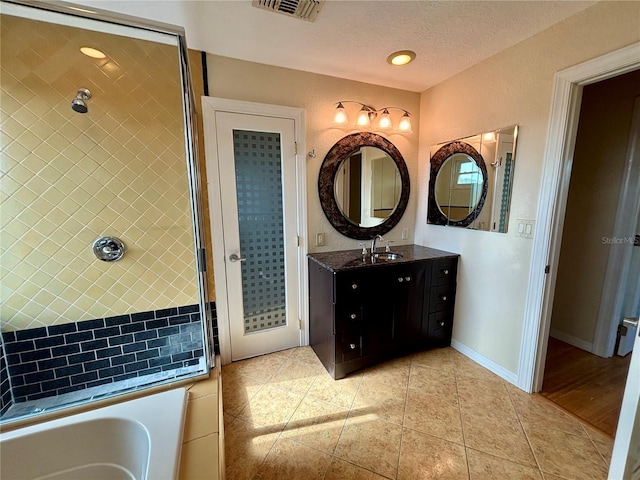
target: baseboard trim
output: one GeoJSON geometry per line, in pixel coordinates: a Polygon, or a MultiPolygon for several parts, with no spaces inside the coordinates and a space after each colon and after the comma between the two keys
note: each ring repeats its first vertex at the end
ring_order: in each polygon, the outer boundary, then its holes
{"type": "Polygon", "coordinates": [[[551,327],[550,332],[550,336],[556,339],[591,353],[593,353],[593,343],[589,342],[555,329],[551,327]]]}
{"type": "Polygon", "coordinates": [[[493,361],[482,355],[456,340],[452,338],[451,345],[452,347],[459,352],[503,379],[516,386],[517,386],[518,375],[506,369],[493,361]]]}

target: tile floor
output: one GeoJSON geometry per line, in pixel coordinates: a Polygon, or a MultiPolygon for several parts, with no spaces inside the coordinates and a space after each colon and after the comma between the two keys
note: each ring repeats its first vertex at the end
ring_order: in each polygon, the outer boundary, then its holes
{"type": "Polygon", "coordinates": [[[543,397],[524,393],[451,348],[431,350],[388,361],[337,381],[331,379],[310,347],[301,347],[230,364],[222,368],[226,471],[226,480],[297,480],[341,480],[500,479],[577,480],[606,478],[612,445],[610,438],[566,414],[543,397]]]}

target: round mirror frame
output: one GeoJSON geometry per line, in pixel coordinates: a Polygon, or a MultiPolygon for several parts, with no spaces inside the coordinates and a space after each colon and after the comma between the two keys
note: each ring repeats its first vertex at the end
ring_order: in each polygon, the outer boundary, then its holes
{"type": "Polygon", "coordinates": [[[350,238],[362,240],[369,240],[376,235],[382,235],[387,233],[398,224],[404,213],[408,204],[410,189],[409,173],[406,164],[402,155],[395,145],[380,135],[368,132],[360,132],[345,136],[333,145],[325,157],[321,166],[318,178],[318,188],[321,206],[328,220],[337,231],[350,238]],[[402,184],[402,190],[398,204],[392,214],[379,225],[372,227],[361,227],[353,223],[341,212],[334,195],[334,184],[336,174],[343,162],[363,146],[375,147],[385,152],[394,162],[399,172],[402,184]]]}
{"type": "Polygon", "coordinates": [[[483,207],[486,200],[488,187],[487,170],[485,162],[481,154],[473,147],[465,142],[455,141],[447,144],[440,148],[431,158],[428,201],[428,217],[429,223],[440,225],[447,225],[465,227],[469,226],[478,216],[483,207]],[[483,179],[482,193],[476,206],[470,214],[461,220],[450,220],[441,210],[436,202],[435,195],[435,184],[437,176],[443,164],[453,155],[459,153],[465,154],[472,158],[482,173],[483,179]]]}

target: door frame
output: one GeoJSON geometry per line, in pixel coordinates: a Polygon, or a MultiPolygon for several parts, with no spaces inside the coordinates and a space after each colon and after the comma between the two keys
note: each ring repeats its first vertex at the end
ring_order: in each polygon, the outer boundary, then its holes
{"type": "Polygon", "coordinates": [[[617,76],[640,68],[640,41],[628,46],[556,73],[555,78],[543,167],[543,171],[534,238],[528,289],[525,307],[518,372],[517,386],[530,393],[539,391],[542,386],[557,272],[577,130],[583,86],[617,76]]]}
{"type": "MultiPolygon", "coordinates": [[[[305,144],[305,111],[301,108],[258,103],[214,97],[202,96],[203,120],[205,143],[205,158],[214,165],[218,166],[216,119],[216,112],[223,112],[290,119],[294,121],[294,140],[296,144],[297,223],[298,261],[298,284],[299,306],[298,317],[301,321],[301,345],[308,345],[309,339],[308,320],[308,272],[306,260],[307,252],[307,202],[305,144]]],[[[221,365],[231,363],[231,340],[229,312],[227,300],[226,266],[222,236],[215,233],[222,231],[222,204],[220,196],[220,181],[218,168],[207,168],[210,221],[211,226],[217,318],[221,365]]]]}

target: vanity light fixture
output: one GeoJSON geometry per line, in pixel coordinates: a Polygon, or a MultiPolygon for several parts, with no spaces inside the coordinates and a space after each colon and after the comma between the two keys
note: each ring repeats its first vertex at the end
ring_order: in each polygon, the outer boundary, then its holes
{"type": "Polygon", "coordinates": [[[349,126],[349,122],[344,103],[355,103],[362,106],[358,114],[355,126],[362,129],[368,129],[377,118],[380,111],[378,122],[374,125],[374,130],[387,131],[393,130],[393,124],[389,110],[394,109],[404,112],[397,126],[396,131],[404,133],[412,133],[412,127],[410,117],[410,112],[402,108],[389,106],[378,109],[366,104],[360,102],[344,100],[336,103],[336,108],[334,114],[334,118],[333,125],[341,127],[349,126]]]}

